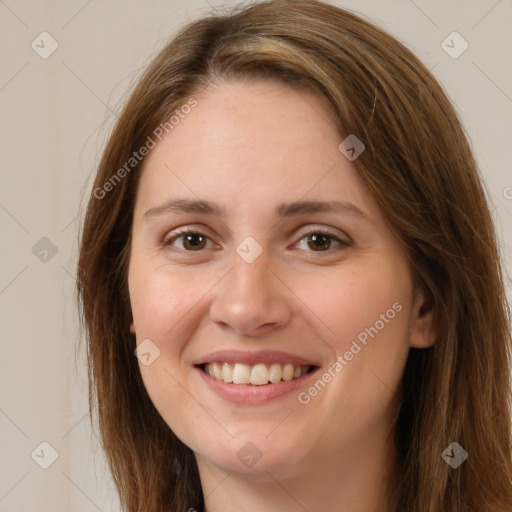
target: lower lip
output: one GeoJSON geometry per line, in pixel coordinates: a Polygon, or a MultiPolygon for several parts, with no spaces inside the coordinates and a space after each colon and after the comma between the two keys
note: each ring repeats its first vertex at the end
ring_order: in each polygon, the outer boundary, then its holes
{"type": "Polygon", "coordinates": [[[264,385],[238,384],[227,383],[216,379],[212,377],[199,368],[196,368],[207,385],[215,392],[223,398],[233,403],[240,404],[259,404],[266,403],[290,393],[300,387],[313,375],[317,372],[318,368],[296,379],[289,381],[282,381],[278,383],[271,383],[264,385]]]}

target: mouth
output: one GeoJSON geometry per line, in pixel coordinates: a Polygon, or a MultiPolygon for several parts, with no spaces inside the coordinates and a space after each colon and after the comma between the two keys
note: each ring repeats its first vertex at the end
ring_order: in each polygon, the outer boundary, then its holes
{"type": "Polygon", "coordinates": [[[295,380],[315,370],[317,367],[313,365],[296,365],[289,363],[284,364],[278,363],[259,363],[252,365],[241,363],[231,363],[218,361],[197,366],[204,372],[216,380],[221,382],[238,385],[243,385],[262,386],[295,380]]]}
{"type": "Polygon", "coordinates": [[[238,404],[262,404],[286,395],[293,396],[291,392],[305,385],[320,368],[319,363],[283,352],[273,351],[244,352],[233,350],[222,350],[208,355],[194,362],[194,366],[202,380],[208,388],[227,401],[238,404]]]}

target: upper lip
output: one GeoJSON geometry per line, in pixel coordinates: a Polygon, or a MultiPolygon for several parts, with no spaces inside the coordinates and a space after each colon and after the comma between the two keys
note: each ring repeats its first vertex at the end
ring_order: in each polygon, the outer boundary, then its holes
{"type": "Polygon", "coordinates": [[[213,352],[205,355],[193,363],[197,366],[215,362],[226,362],[230,364],[241,363],[249,365],[255,365],[259,363],[268,364],[276,363],[283,364],[292,364],[296,366],[318,366],[318,364],[307,359],[290,354],[285,352],[272,350],[261,350],[253,352],[226,349],[213,352]]]}

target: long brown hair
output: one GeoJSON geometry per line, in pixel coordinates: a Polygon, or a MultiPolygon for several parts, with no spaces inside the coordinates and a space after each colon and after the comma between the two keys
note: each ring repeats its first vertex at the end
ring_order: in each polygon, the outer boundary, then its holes
{"type": "Polygon", "coordinates": [[[176,110],[218,78],[245,80],[265,78],[312,89],[329,101],[339,122],[340,134],[356,134],[367,147],[355,163],[392,229],[406,249],[417,284],[427,293],[436,322],[437,338],[431,349],[411,349],[402,382],[402,403],[395,427],[399,459],[396,512],[511,512],[512,506],[510,351],[509,311],[506,302],[495,233],[477,166],[460,122],[444,91],[424,65],[406,48],[381,29],[346,10],[312,0],[277,0],[246,6],[226,15],[210,15],[186,26],[160,52],[143,75],[124,108],[103,153],[89,202],[81,240],[77,286],[83,323],[87,332],[91,411],[96,407],[103,446],[126,512],[180,512],[204,506],[195,457],[162,420],[144,388],[134,351],[136,339],[130,333],[131,312],[127,283],[131,224],[141,162],[127,164],[135,151],[146,144],[156,128],[176,110]],[[459,468],[453,470],[440,455],[455,440],[470,454],[459,468]]]}

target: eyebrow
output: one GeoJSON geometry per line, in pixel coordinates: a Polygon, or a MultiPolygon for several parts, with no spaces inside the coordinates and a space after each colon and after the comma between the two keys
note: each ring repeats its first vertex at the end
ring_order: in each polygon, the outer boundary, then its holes
{"type": "MultiPolygon", "coordinates": [[[[288,203],[282,203],[277,206],[275,210],[276,215],[282,217],[287,218],[303,214],[309,214],[321,212],[340,212],[353,214],[358,216],[371,223],[372,222],[368,215],[355,204],[345,201],[297,201],[288,203]]],[[[171,199],[160,205],[149,209],[143,214],[143,219],[146,220],[153,217],[171,213],[197,213],[216,216],[222,218],[226,216],[225,210],[217,204],[204,200],[176,199],[171,199]]]]}

